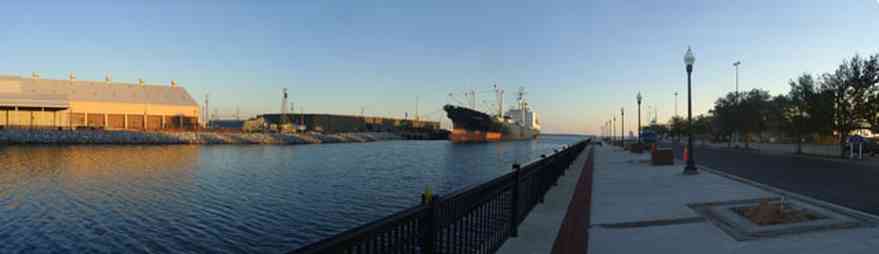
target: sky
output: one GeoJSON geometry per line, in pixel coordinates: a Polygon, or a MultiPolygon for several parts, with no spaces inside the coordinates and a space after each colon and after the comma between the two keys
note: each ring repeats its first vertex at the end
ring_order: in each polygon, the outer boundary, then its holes
{"type": "MultiPolygon", "coordinates": [[[[735,90],[735,61],[741,61],[739,81],[741,90],[760,88],[775,94],[788,92],[787,81],[801,74],[829,72],[851,55],[879,53],[879,0],[714,1],[510,1],[66,1],[5,1],[0,23],[0,75],[28,76],[35,71],[45,78],[63,79],[72,71],[81,80],[101,80],[110,72],[115,81],[167,84],[174,79],[200,103],[209,92],[211,109],[223,117],[233,117],[237,107],[244,116],[281,111],[281,89],[287,88],[297,111],[397,117],[414,116],[417,106],[420,117],[450,125],[441,109],[443,104],[464,101],[463,92],[470,90],[490,91],[495,83],[505,90],[505,107],[512,107],[515,91],[524,86],[530,106],[540,114],[544,133],[600,133],[603,124],[625,108],[626,131],[636,130],[636,93],[643,94],[642,121],[647,122],[648,110],[655,109],[661,123],[676,113],[674,92],[678,91],[678,114],[686,115],[686,75],[682,58],[689,45],[696,56],[693,77],[693,114],[706,113],[718,97],[735,90]]],[[[492,93],[481,93],[484,108],[495,101],[492,93]]]]}

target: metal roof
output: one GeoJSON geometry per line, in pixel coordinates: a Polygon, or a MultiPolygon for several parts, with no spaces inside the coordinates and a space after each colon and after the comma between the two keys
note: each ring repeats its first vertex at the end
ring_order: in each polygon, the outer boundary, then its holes
{"type": "Polygon", "coordinates": [[[82,101],[128,103],[142,103],[187,106],[199,106],[184,88],[178,86],[174,87],[167,85],[142,85],[116,82],[94,81],[79,81],[23,78],[16,76],[0,76],[0,105],[15,106],[26,106],[24,105],[11,105],[15,103],[22,103],[22,99],[29,99],[33,102],[43,102],[49,105],[69,105],[69,101],[82,101]]]}

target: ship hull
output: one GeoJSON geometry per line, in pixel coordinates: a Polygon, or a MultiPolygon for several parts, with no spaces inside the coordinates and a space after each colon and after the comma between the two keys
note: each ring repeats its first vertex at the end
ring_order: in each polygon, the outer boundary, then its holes
{"type": "Polygon", "coordinates": [[[511,123],[501,122],[481,112],[462,107],[448,105],[444,107],[449,118],[453,123],[453,129],[449,136],[449,140],[454,143],[469,143],[492,142],[511,140],[524,140],[536,138],[539,134],[539,130],[529,128],[511,123]]]}

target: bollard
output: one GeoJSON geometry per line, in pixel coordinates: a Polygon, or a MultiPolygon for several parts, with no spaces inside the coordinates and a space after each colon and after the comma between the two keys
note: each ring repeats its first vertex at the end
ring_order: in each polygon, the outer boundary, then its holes
{"type": "Polygon", "coordinates": [[[511,228],[510,226],[511,231],[510,233],[511,237],[518,237],[518,221],[517,216],[518,218],[519,202],[519,186],[520,164],[513,164],[513,181],[514,181],[512,189],[511,220],[511,228]]]}
{"type": "Polygon", "coordinates": [[[422,195],[422,204],[428,206],[427,213],[426,217],[424,218],[426,221],[425,226],[422,233],[423,237],[422,238],[423,253],[429,254],[433,254],[435,251],[435,243],[437,227],[437,220],[436,215],[437,205],[434,201],[437,196],[432,194],[429,186],[428,185],[424,193],[422,195]]]}

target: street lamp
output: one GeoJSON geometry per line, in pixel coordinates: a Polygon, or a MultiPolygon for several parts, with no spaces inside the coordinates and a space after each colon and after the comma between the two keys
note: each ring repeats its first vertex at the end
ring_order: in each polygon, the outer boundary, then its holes
{"type": "Polygon", "coordinates": [[[621,124],[621,146],[624,147],[625,143],[625,136],[624,117],[624,108],[621,108],[621,116],[620,120],[621,124]]]}
{"type": "Polygon", "coordinates": [[[638,140],[637,138],[639,145],[641,142],[641,113],[640,108],[642,100],[642,96],[640,92],[638,92],[636,99],[637,99],[638,109],[638,129],[637,127],[638,140]]]}
{"type": "Polygon", "coordinates": [[[696,168],[693,155],[694,151],[693,142],[692,113],[692,97],[691,76],[693,69],[693,65],[695,61],[695,58],[690,47],[688,49],[684,57],[684,61],[686,66],[687,75],[688,95],[688,136],[687,157],[686,166],[683,172],[684,175],[693,175],[698,174],[697,168],[696,168]]]}
{"type": "MultiPolygon", "coordinates": [[[[738,119],[739,107],[739,94],[740,96],[739,89],[739,66],[741,63],[741,61],[737,61],[732,64],[735,68],[735,102],[734,102],[736,106],[735,108],[737,112],[735,112],[738,119]]],[[[735,142],[738,144],[740,136],[738,132],[739,131],[736,131],[734,137],[735,135],[735,142]]]]}
{"type": "MultiPolygon", "coordinates": [[[[617,117],[613,116],[612,125],[612,130],[611,134],[612,132],[611,138],[612,136],[612,141],[615,141],[614,139],[616,139],[615,137],[616,125],[615,127],[616,122],[616,118],[617,117]]],[[[614,143],[616,142],[612,142],[614,143]]]]}

